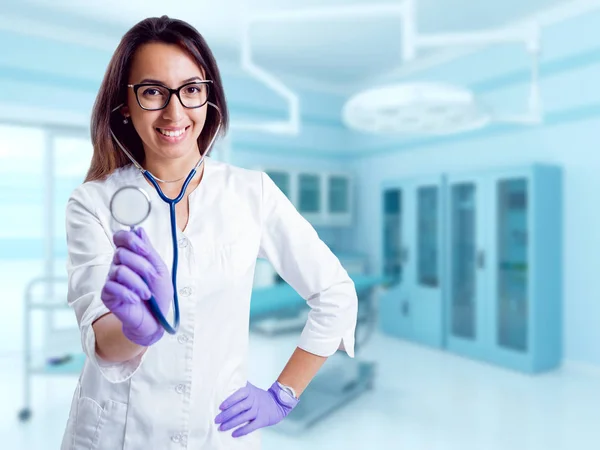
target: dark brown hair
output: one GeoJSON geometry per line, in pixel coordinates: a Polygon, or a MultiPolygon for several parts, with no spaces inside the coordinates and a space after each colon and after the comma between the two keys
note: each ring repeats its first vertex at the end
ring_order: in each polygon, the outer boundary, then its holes
{"type": "Polygon", "coordinates": [[[219,134],[224,134],[228,126],[228,113],[225,96],[219,71],[214,56],[201,34],[191,25],[183,21],[163,16],[159,18],[148,18],[135,25],[122,38],[108,66],[93,108],[91,123],[91,136],[93,147],[93,156],[85,181],[101,180],[118,168],[127,165],[130,161],[111,136],[110,126],[118,139],[139,163],[143,163],[144,155],[142,141],[132,125],[123,123],[123,117],[119,110],[111,112],[114,108],[127,101],[127,85],[133,57],[137,49],[144,44],[155,42],[178,45],[190,55],[205,72],[206,78],[213,81],[209,91],[209,101],[217,105],[221,112],[221,118],[212,106],[208,106],[206,121],[198,140],[199,150],[204,151],[217,129],[220,119],[222,126],[219,134]]]}

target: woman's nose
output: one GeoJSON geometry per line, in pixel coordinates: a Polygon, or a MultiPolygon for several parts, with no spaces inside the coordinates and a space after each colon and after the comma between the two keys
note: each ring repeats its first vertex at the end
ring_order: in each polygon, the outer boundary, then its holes
{"type": "Polygon", "coordinates": [[[163,110],[163,117],[167,120],[174,122],[178,122],[183,117],[184,113],[184,108],[179,99],[176,95],[172,95],[167,106],[163,110]]]}

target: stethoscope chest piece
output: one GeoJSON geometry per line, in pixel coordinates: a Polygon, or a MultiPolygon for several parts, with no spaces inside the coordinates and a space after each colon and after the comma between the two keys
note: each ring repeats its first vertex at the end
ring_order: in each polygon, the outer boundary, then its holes
{"type": "Polygon", "coordinates": [[[110,209],[113,219],[122,225],[130,227],[132,229],[144,221],[150,215],[151,209],[151,201],[149,196],[142,188],[135,186],[123,186],[114,193],[110,203],[110,209]]]}

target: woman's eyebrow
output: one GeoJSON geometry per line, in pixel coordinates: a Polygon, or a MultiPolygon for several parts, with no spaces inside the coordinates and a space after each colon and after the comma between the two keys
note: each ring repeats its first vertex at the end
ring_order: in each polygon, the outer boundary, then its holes
{"type": "MultiPolygon", "coordinates": [[[[151,83],[165,85],[167,84],[162,81],[154,79],[146,78],[140,82],[140,84],[147,83],[151,83]]],[[[182,81],[182,84],[198,80],[203,81],[202,77],[198,76],[193,76],[195,77],[192,77],[182,81]]]]}

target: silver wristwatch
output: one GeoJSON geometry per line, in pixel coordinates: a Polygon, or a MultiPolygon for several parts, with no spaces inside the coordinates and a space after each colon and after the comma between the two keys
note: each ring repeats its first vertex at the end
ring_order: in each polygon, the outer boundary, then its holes
{"type": "Polygon", "coordinates": [[[284,385],[281,383],[277,381],[278,386],[284,391],[290,395],[295,399],[298,400],[298,398],[295,391],[292,387],[284,385]]]}

